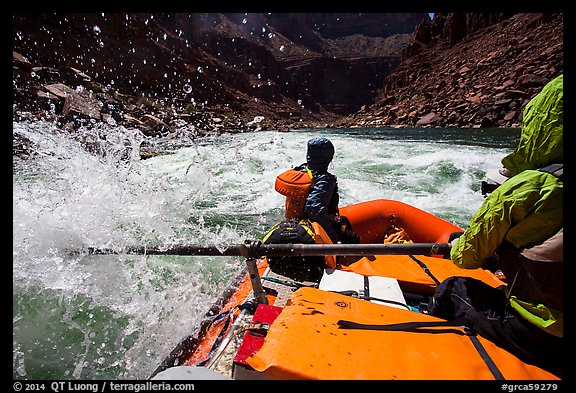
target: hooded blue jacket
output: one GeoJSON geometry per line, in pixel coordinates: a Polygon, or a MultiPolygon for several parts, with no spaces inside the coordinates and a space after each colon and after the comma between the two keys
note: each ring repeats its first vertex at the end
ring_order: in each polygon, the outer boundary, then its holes
{"type": "Polygon", "coordinates": [[[336,176],[328,172],[328,167],[333,158],[335,150],[333,145],[327,138],[321,137],[317,137],[309,140],[307,146],[307,150],[306,163],[296,168],[297,169],[301,168],[305,170],[305,166],[308,166],[313,175],[313,184],[310,191],[304,206],[304,210],[310,219],[320,224],[330,238],[335,243],[341,240],[331,221],[330,216],[338,213],[339,196],[336,176]]]}

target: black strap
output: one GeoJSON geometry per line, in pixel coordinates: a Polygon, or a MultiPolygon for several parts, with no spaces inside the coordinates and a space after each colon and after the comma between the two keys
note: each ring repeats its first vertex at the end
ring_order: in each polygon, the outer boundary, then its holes
{"type": "Polygon", "coordinates": [[[358,292],[354,290],[350,290],[336,291],[332,290],[334,291],[329,291],[331,292],[341,294],[346,296],[350,296],[356,298],[369,301],[372,300],[401,306],[405,308],[410,311],[412,311],[412,310],[407,304],[397,301],[388,299],[384,299],[370,296],[363,295],[363,296],[358,293],[358,292]]]}
{"type": "Polygon", "coordinates": [[[472,342],[475,348],[481,357],[496,380],[505,380],[504,376],[500,371],[497,366],[491,358],[486,350],[474,332],[466,328],[472,334],[468,334],[468,336],[472,342]]]}
{"type": "MultiPolygon", "coordinates": [[[[340,328],[347,329],[377,330],[384,331],[416,331],[420,330],[422,332],[421,328],[444,326],[453,327],[462,327],[462,324],[458,321],[424,321],[414,322],[416,321],[402,323],[390,324],[365,324],[343,320],[339,320],[337,323],[340,328]]],[[[458,330],[457,332],[463,334],[467,334],[458,330]]]]}
{"type": "Polygon", "coordinates": [[[418,264],[433,280],[437,285],[440,285],[440,281],[435,277],[425,263],[421,261],[412,255],[409,255],[411,259],[418,263],[418,264]]]}
{"type": "Polygon", "coordinates": [[[504,377],[474,332],[469,328],[464,325],[464,320],[460,319],[449,321],[429,321],[409,322],[393,324],[381,325],[363,324],[344,320],[340,320],[337,322],[340,328],[347,329],[362,329],[369,330],[392,331],[405,331],[424,332],[421,328],[443,326],[456,326],[464,328],[464,333],[459,330],[453,331],[462,334],[466,334],[469,338],[482,359],[496,380],[504,380],[504,377]]]}
{"type": "Polygon", "coordinates": [[[287,286],[294,287],[294,288],[309,287],[315,287],[315,285],[309,285],[301,283],[296,281],[292,281],[284,280],[273,277],[264,276],[260,279],[273,282],[287,286]]]}
{"type": "Polygon", "coordinates": [[[558,163],[556,164],[551,164],[547,166],[537,169],[540,171],[545,172],[551,174],[555,176],[561,180],[563,180],[563,164],[558,163]]]}
{"type": "Polygon", "coordinates": [[[364,280],[364,297],[369,298],[370,296],[369,281],[369,277],[367,276],[363,276],[364,280]]]}
{"type": "Polygon", "coordinates": [[[265,336],[268,332],[270,328],[270,324],[259,322],[253,322],[244,329],[242,330],[249,331],[250,331],[257,334],[265,336]]]}

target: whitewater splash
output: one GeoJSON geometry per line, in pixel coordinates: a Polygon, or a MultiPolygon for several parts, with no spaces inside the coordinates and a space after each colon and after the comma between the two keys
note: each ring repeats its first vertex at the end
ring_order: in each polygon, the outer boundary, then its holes
{"type": "Polygon", "coordinates": [[[92,247],[120,248],[129,245],[209,244],[224,248],[228,244],[258,239],[282,217],[284,198],[273,189],[277,173],[304,162],[306,141],[316,135],[328,136],[337,149],[330,171],[338,177],[341,206],[378,198],[402,200],[463,227],[484,199],[478,189],[486,171],[500,167],[500,159],[512,149],[519,132],[471,130],[303,130],[286,133],[267,131],[220,136],[195,140],[163,141],[163,147],[173,153],[141,161],[138,147],[146,139],[139,131],[106,125],[72,135],[48,123],[13,123],[13,133],[31,140],[34,152],[31,159],[14,161],[13,179],[13,378],[40,379],[146,379],[173,347],[197,325],[231,279],[244,267],[239,257],[199,257],[104,255],[98,256],[76,251],[92,247]]]}

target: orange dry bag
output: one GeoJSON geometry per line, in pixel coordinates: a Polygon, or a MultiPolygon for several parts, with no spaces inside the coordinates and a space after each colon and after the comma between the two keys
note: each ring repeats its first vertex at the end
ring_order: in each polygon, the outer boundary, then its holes
{"type": "Polygon", "coordinates": [[[310,170],[306,166],[306,171],[304,172],[293,169],[288,170],[277,176],[275,184],[275,190],[286,197],[286,208],[285,215],[287,219],[298,218],[304,217],[304,205],[313,181],[313,176],[310,170]]]}

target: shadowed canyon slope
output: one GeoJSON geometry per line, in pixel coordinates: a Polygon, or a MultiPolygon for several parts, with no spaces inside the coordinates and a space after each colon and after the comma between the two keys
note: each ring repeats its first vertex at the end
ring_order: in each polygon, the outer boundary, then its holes
{"type": "Polygon", "coordinates": [[[244,13],[228,14],[99,14],[13,14],[13,114],[15,119],[54,119],[68,129],[104,121],[110,124],[137,127],[149,135],[166,135],[191,132],[198,135],[214,132],[262,129],[337,126],[484,126],[511,127],[520,125],[522,107],[548,81],[563,71],[563,14],[507,14],[503,13],[439,14],[431,21],[427,13],[307,14],[244,13]]]}
{"type": "Polygon", "coordinates": [[[145,113],[154,118],[144,120],[157,123],[156,129],[171,128],[177,123],[190,122],[200,129],[218,126],[223,129],[242,129],[257,116],[263,116],[260,126],[269,127],[281,123],[329,121],[354,112],[363,105],[374,100],[386,75],[400,63],[402,49],[407,45],[415,28],[428,14],[20,14],[14,16],[14,94],[17,111],[39,113],[57,107],[51,112],[65,116],[64,122],[72,120],[68,113],[84,118],[100,117],[137,126],[145,113]],[[79,92],[67,105],[62,98],[68,88],[79,92]]]}

